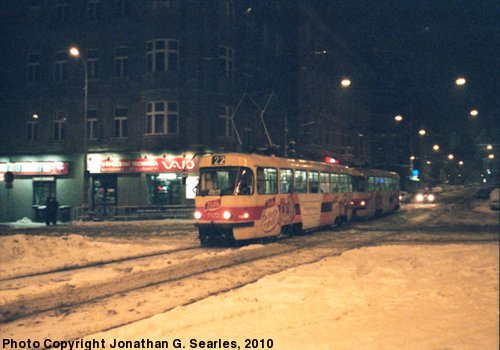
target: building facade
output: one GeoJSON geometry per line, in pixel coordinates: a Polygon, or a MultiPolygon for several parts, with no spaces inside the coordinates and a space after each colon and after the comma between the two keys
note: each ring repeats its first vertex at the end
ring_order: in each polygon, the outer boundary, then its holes
{"type": "MultiPolygon", "coordinates": [[[[328,94],[313,101],[308,97],[326,94],[322,86],[309,86],[314,75],[301,69],[302,56],[310,48],[300,34],[305,25],[318,29],[318,18],[304,15],[299,3],[277,0],[260,1],[202,0],[24,0],[12,2],[6,0],[0,4],[0,28],[3,36],[0,77],[0,175],[10,170],[16,176],[12,188],[0,187],[0,222],[36,216],[36,206],[42,206],[47,196],[55,196],[61,205],[72,207],[73,219],[85,212],[105,218],[125,207],[146,207],[193,204],[197,170],[197,156],[206,152],[229,151],[253,152],[266,146],[287,154],[309,144],[316,136],[308,136],[303,126],[313,113],[319,124],[341,120],[333,99],[325,108],[317,106],[328,100],[328,94]],[[77,48],[79,56],[72,56],[69,48],[77,48]]],[[[348,131],[353,125],[343,121],[334,128],[339,136],[348,131]]],[[[355,158],[347,140],[340,154],[355,158]]],[[[328,141],[332,150],[338,144],[328,141]]],[[[318,66],[307,64],[313,72],[318,66]]]]}

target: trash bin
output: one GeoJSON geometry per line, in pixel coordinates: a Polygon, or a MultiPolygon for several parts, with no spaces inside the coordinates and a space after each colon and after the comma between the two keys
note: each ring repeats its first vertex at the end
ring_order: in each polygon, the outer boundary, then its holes
{"type": "Polygon", "coordinates": [[[45,220],[45,214],[46,206],[44,205],[33,205],[34,215],[34,221],[37,222],[44,222],[45,220]]]}
{"type": "Polygon", "coordinates": [[[61,222],[69,222],[71,219],[71,206],[65,205],[59,207],[59,217],[61,222]]]}

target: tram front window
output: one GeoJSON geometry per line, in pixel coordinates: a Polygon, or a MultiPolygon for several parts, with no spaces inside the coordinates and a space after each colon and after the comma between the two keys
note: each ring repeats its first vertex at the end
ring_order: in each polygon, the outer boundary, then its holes
{"type": "Polygon", "coordinates": [[[251,169],[243,167],[213,167],[209,168],[204,168],[200,169],[200,186],[198,194],[202,196],[211,195],[251,195],[254,191],[254,177],[251,169]]]}

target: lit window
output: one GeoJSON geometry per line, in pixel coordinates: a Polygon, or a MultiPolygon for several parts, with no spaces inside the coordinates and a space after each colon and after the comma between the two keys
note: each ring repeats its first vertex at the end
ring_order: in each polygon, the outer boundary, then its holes
{"type": "Polygon", "coordinates": [[[262,168],[258,167],[257,170],[257,189],[259,194],[274,194],[278,193],[278,180],[277,169],[273,168],[262,168]]]}

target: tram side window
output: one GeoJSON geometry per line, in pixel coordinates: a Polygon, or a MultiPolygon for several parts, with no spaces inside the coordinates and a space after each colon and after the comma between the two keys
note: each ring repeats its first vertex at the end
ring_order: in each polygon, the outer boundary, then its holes
{"type": "Polygon", "coordinates": [[[257,170],[257,188],[259,194],[274,194],[278,193],[278,182],[277,169],[273,168],[262,168],[258,167],[257,170]]]}
{"type": "Polygon", "coordinates": [[[306,193],[307,191],[307,171],[297,170],[295,172],[295,192],[298,193],[306,193]]]}
{"type": "Polygon", "coordinates": [[[348,192],[353,192],[353,179],[352,181],[353,177],[351,175],[347,175],[348,185],[347,190],[348,188],[348,192]]]}
{"type": "Polygon", "coordinates": [[[339,192],[339,174],[331,174],[330,181],[331,179],[331,186],[332,192],[337,193],[339,192]]]}
{"type": "Polygon", "coordinates": [[[339,186],[340,192],[348,192],[349,185],[348,180],[348,178],[346,174],[340,174],[339,177],[339,186]]]}
{"type": "Polygon", "coordinates": [[[373,192],[376,191],[376,178],[370,176],[368,179],[368,190],[369,192],[373,192]]]}
{"type": "Polygon", "coordinates": [[[281,169],[279,170],[280,174],[280,193],[292,193],[293,191],[293,171],[290,169],[281,169]]]}
{"type": "Polygon", "coordinates": [[[330,179],[330,174],[328,173],[322,173],[324,172],[320,173],[320,192],[323,193],[327,193],[331,192],[330,179]]]}
{"type": "Polygon", "coordinates": [[[319,173],[315,171],[309,171],[308,174],[309,193],[318,193],[319,191],[319,173]]]}
{"type": "Polygon", "coordinates": [[[365,177],[361,176],[356,176],[352,177],[352,182],[353,188],[355,192],[366,192],[367,190],[367,182],[365,177]]]}

